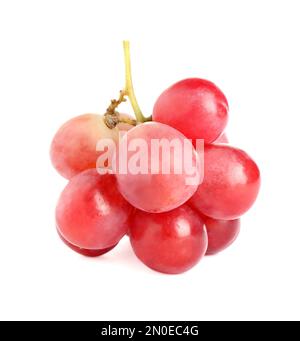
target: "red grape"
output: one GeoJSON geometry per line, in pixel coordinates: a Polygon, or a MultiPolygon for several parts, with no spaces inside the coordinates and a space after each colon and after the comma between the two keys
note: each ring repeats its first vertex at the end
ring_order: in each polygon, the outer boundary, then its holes
{"type": "Polygon", "coordinates": [[[122,157],[123,148],[125,148],[127,156],[127,162],[126,175],[117,168],[117,177],[120,193],[128,200],[130,204],[139,209],[149,212],[164,212],[175,208],[181,205],[189,199],[195,192],[199,183],[199,165],[197,153],[190,142],[181,133],[169,126],[155,122],[149,122],[137,126],[126,133],[120,141],[120,153],[122,157]],[[180,162],[184,160],[182,151],[178,153],[175,148],[171,148],[166,152],[160,147],[157,153],[152,154],[153,150],[151,147],[153,140],[168,143],[175,141],[182,146],[187,142],[184,153],[190,152],[191,158],[191,165],[186,167],[186,163],[180,162]],[[132,172],[130,165],[134,155],[138,152],[130,148],[131,143],[141,141],[145,143],[145,150],[139,149],[140,156],[144,159],[139,164],[145,163],[145,172],[132,172]],[[166,156],[170,157],[170,173],[164,172],[163,167],[167,164],[166,160],[166,156]],[[157,172],[153,172],[152,163],[158,155],[159,168],[157,168],[157,172]],[[180,164],[182,171],[180,175],[175,172],[176,165],[180,164]],[[192,177],[196,181],[192,184],[188,184],[186,180],[192,177]]]}
{"type": "Polygon", "coordinates": [[[128,223],[129,217],[133,209],[129,203],[125,200],[118,191],[115,177],[109,174],[103,175],[99,175],[96,169],[89,169],[73,177],[65,188],[60,197],[56,210],[56,220],[59,231],[68,242],[78,247],[86,249],[105,249],[114,246],[125,235],[129,228],[128,223]]]}
{"type": "Polygon", "coordinates": [[[188,270],[194,266],[202,257],[205,253],[207,248],[207,235],[203,223],[196,212],[187,205],[184,205],[172,211],[157,214],[149,213],[137,210],[132,217],[129,232],[130,240],[134,251],[137,257],[147,266],[157,271],[170,274],[177,274],[188,270]]]}
{"type": "Polygon", "coordinates": [[[208,247],[205,255],[212,255],[224,250],[233,243],[236,239],[240,231],[240,219],[230,220],[219,220],[207,217],[202,217],[206,227],[208,239],[208,247]]]}
{"type": "Polygon", "coordinates": [[[244,151],[224,144],[213,144],[205,146],[204,153],[204,177],[203,181],[199,186],[195,194],[190,200],[190,204],[196,209],[207,216],[217,219],[221,219],[230,220],[238,218],[250,208],[256,199],[260,185],[260,173],[257,165],[244,151]]]}
{"type": "Polygon", "coordinates": [[[161,94],[154,105],[153,114],[153,120],[159,122],[167,124],[181,131],[186,137],[194,140],[199,139],[204,139],[206,143],[210,143],[216,140],[222,133],[227,123],[228,117],[228,103],[226,98],[219,88],[211,82],[203,79],[193,78],[189,78],[178,82],[167,89],[161,94]]]}
{"type": "Polygon", "coordinates": [[[85,256],[90,257],[97,257],[106,253],[113,249],[117,244],[112,246],[108,248],[102,249],[86,249],[78,247],[67,241],[62,235],[58,229],[57,230],[58,234],[61,239],[69,248],[78,253],[85,256]]]}
{"type": "Polygon", "coordinates": [[[113,129],[108,128],[103,120],[103,116],[95,114],[83,114],[85,115],[78,116],[66,122],[58,131],[54,137],[51,146],[50,154],[53,165],[61,175],[68,179],[86,169],[95,168],[97,159],[101,153],[96,151],[97,142],[102,138],[109,138],[116,142],[118,142],[120,131],[126,131],[133,127],[128,124],[120,123],[113,129]]]}

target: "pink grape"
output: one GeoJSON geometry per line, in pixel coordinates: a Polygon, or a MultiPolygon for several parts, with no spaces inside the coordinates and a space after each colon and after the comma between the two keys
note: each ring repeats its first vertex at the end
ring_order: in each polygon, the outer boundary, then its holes
{"type": "Polygon", "coordinates": [[[180,207],[168,212],[156,214],[136,210],[132,217],[129,233],[131,244],[136,255],[145,265],[157,271],[170,274],[176,274],[184,272],[196,265],[206,252],[207,246],[207,235],[202,221],[197,213],[186,204],[180,207]]]}
{"type": "MultiPolygon", "coordinates": [[[[103,120],[103,116],[95,114],[85,114],[73,118],[65,123],[58,131],[54,137],[51,145],[50,154],[53,165],[61,175],[68,179],[81,172],[86,169],[96,168],[97,159],[101,153],[96,151],[96,145],[99,140],[104,138],[111,139],[117,143],[119,138],[119,131],[128,131],[132,126],[128,124],[120,123],[113,129],[108,128],[103,120]]],[[[124,116],[129,117],[127,115],[121,114],[124,116]]]]}
{"type": "Polygon", "coordinates": [[[259,191],[260,185],[260,172],[258,167],[248,154],[241,150],[225,144],[212,144],[205,146],[204,153],[204,177],[203,181],[199,186],[196,192],[189,202],[192,206],[204,215],[217,219],[231,220],[239,217],[247,211],[255,201],[259,191]]]}
{"type": "Polygon", "coordinates": [[[186,180],[191,176],[188,174],[199,175],[199,166],[197,153],[190,142],[180,132],[169,126],[155,122],[149,122],[137,126],[126,133],[120,141],[120,154],[123,155],[123,148],[125,148],[128,155],[127,160],[129,165],[133,156],[136,154],[136,151],[130,151],[130,145],[136,141],[142,140],[145,144],[145,150],[141,151],[141,158],[148,154],[146,162],[146,174],[139,173],[135,174],[127,167],[127,174],[122,174],[118,168],[117,173],[117,179],[120,192],[130,204],[139,209],[148,212],[163,212],[171,210],[181,205],[189,199],[195,192],[199,183],[198,175],[196,182],[192,184],[188,184],[186,180]],[[182,153],[178,153],[172,148],[167,152],[163,153],[162,147],[159,150],[159,168],[155,174],[151,169],[151,164],[157,154],[151,156],[151,142],[154,140],[161,142],[166,142],[177,141],[180,145],[184,146],[184,141],[188,142],[186,146],[185,153],[190,151],[191,157],[191,162],[190,167],[183,167],[187,164],[181,164],[182,170],[181,174],[175,174],[174,170],[182,157],[182,153]],[[170,170],[169,174],[165,174],[163,170],[166,154],[170,157],[170,170]]]}
{"type": "Polygon", "coordinates": [[[224,250],[230,246],[237,238],[240,231],[240,219],[230,220],[222,220],[210,218],[202,215],[201,216],[202,221],[204,221],[207,233],[208,239],[208,247],[205,255],[213,255],[224,250]]]}
{"type": "Polygon", "coordinates": [[[66,245],[71,249],[76,252],[84,256],[89,257],[97,257],[105,254],[112,250],[116,245],[114,245],[108,248],[102,249],[87,249],[81,248],[71,243],[64,238],[58,229],[57,230],[58,234],[60,238],[64,243],[66,245]]]}
{"type": "Polygon", "coordinates": [[[205,143],[211,143],[217,139],[222,133],[228,121],[228,103],[226,97],[216,85],[209,81],[197,78],[189,78],[176,83],[164,91],[159,97],[155,103],[152,116],[154,121],[167,124],[182,132],[186,137],[194,140],[199,139],[204,139],[205,143]]]}
{"type": "Polygon", "coordinates": [[[121,238],[125,235],[129,228],[128,221],[133,209],[129,203],[122,197],[118,190],[115,177],[116,176],[108,174],[104,175],[99,175],[95,169],[89,169],[73,177],[63,191],[58,202],[56,210],[56,217],[57,227],[62,236],[70,243],[80,248],[97,250],[111,247],[118,243],[121,238]]]}

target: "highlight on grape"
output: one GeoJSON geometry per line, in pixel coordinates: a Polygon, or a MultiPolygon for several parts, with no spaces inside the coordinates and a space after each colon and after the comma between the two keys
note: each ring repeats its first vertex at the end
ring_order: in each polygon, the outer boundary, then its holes
{"type": "Polygon", "coordinates": [[[198,185],[202,183],[204,172],[204,139],[197,139],[195,151],[198,153],[194,154],[194,148],[191,140],[186,138],[182,139],[178,138],[169,139],[165,137],[158,139],[154,138],[148,141],[144,138],[135,138],[128,141],[128,136],[123,132],[119,132],[119,143],[112,139],[100,139],[97,143],[96,150],[99,154],[96,165],[97,170],[100,175],[107,174],[130,174],[134,175],[143,174],[163,174],[168,175],[172,174],[185,175],[185,180],[187,185],[198,185]]]}

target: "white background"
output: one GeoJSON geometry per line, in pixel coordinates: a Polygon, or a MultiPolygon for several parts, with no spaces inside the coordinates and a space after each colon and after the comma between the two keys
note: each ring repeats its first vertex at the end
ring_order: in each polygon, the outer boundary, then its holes
{"type": "Polygon", "coordinates": [[[10,1],[0,3],[0,138],[1,166],[0,189],[0,319],[101,320],[226,320],[299,319],[300,288],[299,156],[300,78],[300,38],[299,1],[198,1],[162,1],[10,1]],[[62,123],[73,116],[88,112],[103,113],[109,102],[123,86],[123,56],[121,40],[130,38],[132,47],[133,76],[138,99],[145,113],[150,114],[155,100],[162,90],[176,81],[191,76],[210,79],[224,91],[230,103],[230,121],[227,131],[231,142],[249,152],[259,164],[262,174],[262,188],[256,204],[242,220],[242,232],[237,242],[223,254],[205,259],[195,268],[183,275],[169,276],[153,272],[137,261],[130,248],[127,237],[113,252],[97,259],[86,259],[71,251],[61,243],[55,232],[54,211],[56,201],[66,181],[55,172],[49,161],[49,146],[53,135],[62,123]]]}

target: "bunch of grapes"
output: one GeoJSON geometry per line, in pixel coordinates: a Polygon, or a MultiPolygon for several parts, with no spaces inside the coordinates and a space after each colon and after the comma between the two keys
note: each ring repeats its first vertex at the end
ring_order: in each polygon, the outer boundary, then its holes
{"type": "Polygon", "coordinates": [[[129,42],[125,41],[124,45],[126,73],[126,82],[118,100],[112,100],[104,115],[87,114],[76,117],[65,123],[55,135],[51,145],[51,158],[53,165],[60,174],[69,180],[59,199],[56,210],[56,225],[59,236],[70,248],[79,253],[89,257],[99,256],[112,250],[124,236],[128,235],[135,254],[145,265],[159,272],[174,274],[185,272],[197,264],[204,255],[216,254],[229,246],[237,237],[240,227],[240,218],[252,205],[257,197],[260,185],[260,173],[257,165],[247,153],[230,145],[224,132],[228,119],[228,103],[225,96],[217,86],[209,81],[197,78],[186,79],[176,83],[164,91],[157,100],[150,118],[144,117],[135,96],[132,84],[129,49],[129,42]],[[157,153],[150,152],[154,141],[180,142],[190,154],[190,166],[181,168],[181,172],[165,171],[166,160],[170,160],[170,167],[174,170],[176,162],[183,155],[174,148],[164,152],[170,154],[166,156],[159,148],[157,153]],[[128,98],[130,100],[136,119],[117,111],[118,106],[128,98]],[[120,155],[136,165],[135,172],[126,172],[120,171],[120,155]],[[145,168],[141,167],[141,159],[136,160],[137,150],[136,141],[142,141],[144,149],[138,155],[146,157],[145,168]],[[104,141],[109,141],[118,148],[97,148],[104,141]],[[187,179],[196,168],[196,181],[188,182],[187,179]],[[154,159],[159,160],[159,165],[154,170],[149,166],[154,164],[154,159]],[[203,148],[197,149],[198,141],[202,141],[203,148]]]}

